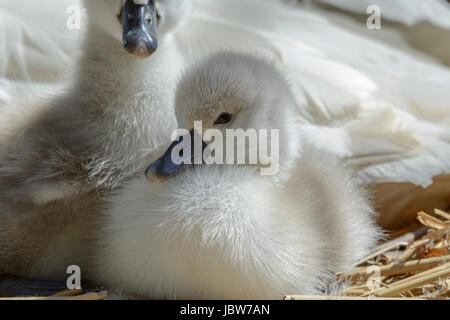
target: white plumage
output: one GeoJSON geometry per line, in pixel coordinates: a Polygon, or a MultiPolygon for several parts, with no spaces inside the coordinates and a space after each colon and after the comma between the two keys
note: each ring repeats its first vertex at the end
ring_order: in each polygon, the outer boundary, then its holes
{"type": "Polygon", "coordinates": [[[231,128],[247,130],[251,128],[280,129],[280,172],[274,176],[262,176],[257,165],[212,165],[190,166],[176,176],[158,185],[150,185],[141,174],[110,199],[107,210],[102,214],[95,233],[92,279],[109,288],[119,288],[130,294],[146,298],[193,299],[278,299],[288,293],[314,294],[325,288],[328,280],[339,270],[347,270],[358,259],[366,255],[381,235],[374,222],[374,215],[363,190],[341,163],[324,151],[317,151],[313,146],[298,138],[302,132],[297,104],[284,77],[270,64],[253,57],[225,52],[210,57],[188,70],[178,87],[176,108],[179,125],[190,130],[194,120],[201,120],[205,130],[214,127],[224,131],[231,128]],[[214,120],[223,113],[231,113],[233,120],[229,125],[213,126],[214,120]]]}
{"type": "MultiPolygon", "coordinates": [[[[32,5],[28,2],[14,2],[6,0],[0,0],[0,50],[2,57],[0,64],[0,75],[12,80],[48,82],[56,82],[61,80],[61,76],[73,65],[74,59],[80,51],[78,42],[83,34],[82,30],[68,30],[67,25],[67,20],[70,16],[68,9],[72,6],[80,6],[80,0],[64,0],[60,1],[50,0],[39,1],[39,6],[32,5]]],[[[84,14],[82,18],[84,22],[86,18],[84,14]]],[[[82,29],[86,30],[84,23],[82,29]]]]}
{"type": "Polygon", "coordinates": [[[376,6],[380,8],[383,19],[399,22],[404,24],[410,26],[423,22],[427,22],[446,29],[450,29],[450,9],[446,0],[429,0],[425,1],[419,0],[349,0],[344,1],[340,0],[319,0],[318,2],[326,3],[342,9],[361,14],[367,14],[367,9],[371,6],[376,6]]]}
{"type": "MultiPolygon", "coordinates": [[[[169,138],[176,125],[173,107],[173,101],[176,79],[182,67],[183,59],[172,39],[171,32],[189,13],[191,2],[178,0],[159,2],[157,6],[159,17],[158,31],[160,38],[159,50],[149,59],[140,60],[127,53],[122,46],[122,27],[118,18],[123,4],[122,0],[86,1],[89,20],[85,36],[79,49],[82,53],[77,63],[76,70],[63,89],[57,88],[59,84],[52,84],[59,93],[49,89],[39,101],[36,93],[17,97],[10,97],[9,102],[0,106],[2,110],[0,138],[0,209],[1,213],[0,236],[0,273],[13,273],[20,276],[43,278],[60,278],[65,276],[66,265],[79,264],[83,243],[88,231],[85,226],[91,214],[97,210],[102,198],[110,191],[117,188],[140,168],[141,158],[145,155],[150,154],[169,138]],[[64,251],[60,249],[62,243],[65,247],[64,251]]],[[[18,89],[17,85],[9,83],[13,87],[18,89]]]]}

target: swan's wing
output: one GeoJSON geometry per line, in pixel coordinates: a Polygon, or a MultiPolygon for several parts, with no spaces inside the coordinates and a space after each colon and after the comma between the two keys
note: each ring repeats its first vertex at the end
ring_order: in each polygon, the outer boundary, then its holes
{"type": "Polygon", "coordinates": [[[421,22],[428,22],[439,27],[450,30],[450,9],[446,0],[429,0],[425,1],[421,0],[344,0],[315,0],[316,2],[328,4],[341,9],[360,14],[366,14],[369,7],[374,5],[380,8],[383,19],[401,23],[406,25],[411,26],[421,22]]]}
{"type": "Polygon", "coordinates": [[[269,0],[201,0],[197,11],[188,25],[178,32],[179,42],[186,42],[185,50],[197,58],[203,53],[214,48],[226,48],[263,53],[284,65],[298,91],[308,138],[315,144],[346,158],[361,168],[361,174],[366,180],[374,182],[397,181],[406,181],[425,186],[432,184],[432,176],[450,172],[450,73],[448,68],[416,52],[412,48],[404,49],[395,48],[375,38],[334,23],[319,11],[294,9],[269,0]],[[192,50],[192,44],[197,44],[198,51],[192,50]]]}
{"type": "Polygon", "coordinates": [[[40,0],[38,5],[27,0],[0,0],[0,110],[4,116],[1,118],[8,118],[10,113],[15,113],[18,105],[28,105],[30,99],[35,101],[45,95],[57,92],[65,85],[65,80],[74,68],[75,58],[79,53],[79,43],[83,34],[82,30],[69,29],[68,24],[69,18],[73,17],[74,7],[82,12],[79,0],[40,0]]]}
{"type": "Polygon", "coordinates": [[[71,6],[79,6],[79,0],[39,0],[37,4],[28,0],[0,0],[0,57],[0,77],[23,81],[55,82],[60,80],[72,65],[74,53],[78,51],[78,41],[82,34],[79,30],[69,30],[67,23],[73,9],[71,6]]]}

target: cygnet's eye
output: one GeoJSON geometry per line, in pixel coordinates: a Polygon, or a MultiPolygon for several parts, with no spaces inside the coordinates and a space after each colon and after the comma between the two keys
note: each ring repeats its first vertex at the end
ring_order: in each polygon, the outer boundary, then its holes
{"type": "Polygon", "coordinates": [[[156,10],[157,23],[159,24],[161,19],[161,15],[160,15],[158,10],[156,10]]]}
{"type": "Polygon", "coordinates": [[[118,14],[117,17],[120,23],[122,23],[122,19],[123,7],[118,14]]]}
{"type": "Polygon", "coordinates": [[[230,123],[232,119],[232,115],[228,113],[222,113],[216,120],[214,123],[214,125],[221,125],[230,123]]]}

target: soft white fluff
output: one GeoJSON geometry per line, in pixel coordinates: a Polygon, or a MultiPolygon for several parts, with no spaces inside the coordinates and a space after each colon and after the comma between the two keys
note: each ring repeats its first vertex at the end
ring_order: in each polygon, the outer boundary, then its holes
{"type": "Polygon", "coordinates": [[[254,299],[281,298],[283,294],[313,294],[324,288],[333,272],[346,270],[375,244],[380,234],[373,220],[373,213],[362,187],[356,184],[351,172],[326,152],[317,150],[300,139],[302,127],[298,121],[298,107],[284,76],[269,63],[249,56],[224,52],[213,56],[189,69],[180,84],[177,95],[176,111],[180,125],[190,130],[193,120],[202,120],[205,128],[212,127],[212,123],[221,112],[233,113],[233,124],[220,128],[279,128],[281,137],[280,150],[281,172],[276,176],[260,176],[258,166],[214,165],[191,166],[178,175],[161,184],[151,185],[140,174],[111,199],[95,233],[92,279],[109,288],[121,288],[124,292],[146,298],[195,299],[254,299]]]}
{"type": "Polygon", "coordinates": [[[173,104],[176,78],[182,65],[182,57],[173,43],[170,31],[189,14],[191,1],[172,0],[155,2],[160,18],[158,28],[160,46],[156,53],[146,60],[139,60],[125,52],[122,46],[122,32],[118,16],[123,0],[86,1],[89,22],[75,78],[60,95],[45,101],[32,101],[22,105],[4,106],[10,116],[0,120],[5,122],[0,133],[0,209],[2,222],[0,226],[0,271],[31,277],[50,278],[65,276],[65,266],[80,263],[81,248],[87,231],[84,227],[90,215],[95,213],[102,197],[140,169],[141,158],[167,140],[176,125],[173,104]],[[61,243],[67,244],[63,255],[58,254],[63,250],[57,249],[61,243]]]}

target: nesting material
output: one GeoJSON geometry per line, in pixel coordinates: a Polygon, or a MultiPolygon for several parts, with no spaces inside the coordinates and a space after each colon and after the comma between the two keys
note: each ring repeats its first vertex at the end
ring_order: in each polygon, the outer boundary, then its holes
{"type": "Polygon", "coordinates": [[[89,301],[88,300],[94,301],[95,300],[100,300],[107,299],[108,295],[107,291],[85,293],[81,290],[76,289],[74,290],[70,290],[64,291],[48,297],[27,297],[5,298],[0,298],[0,301],[5,300],[81,300],[89,301]]]}
{"type": "Polygon", "coordinates": [[[337,281],[345,285],[341,296],[313,296],[291,295],[285,296],[284,300],[332,300],[365,299],[369,300],[386,299],[450,299],[450,214],[436,209],[432,215],[421,211],[417,215],[417,220],[424,226],[415,231],[406,233],[379,246],[374,252],[364,259],[356,263],[352,272],[336,274],[337,281]]]}

